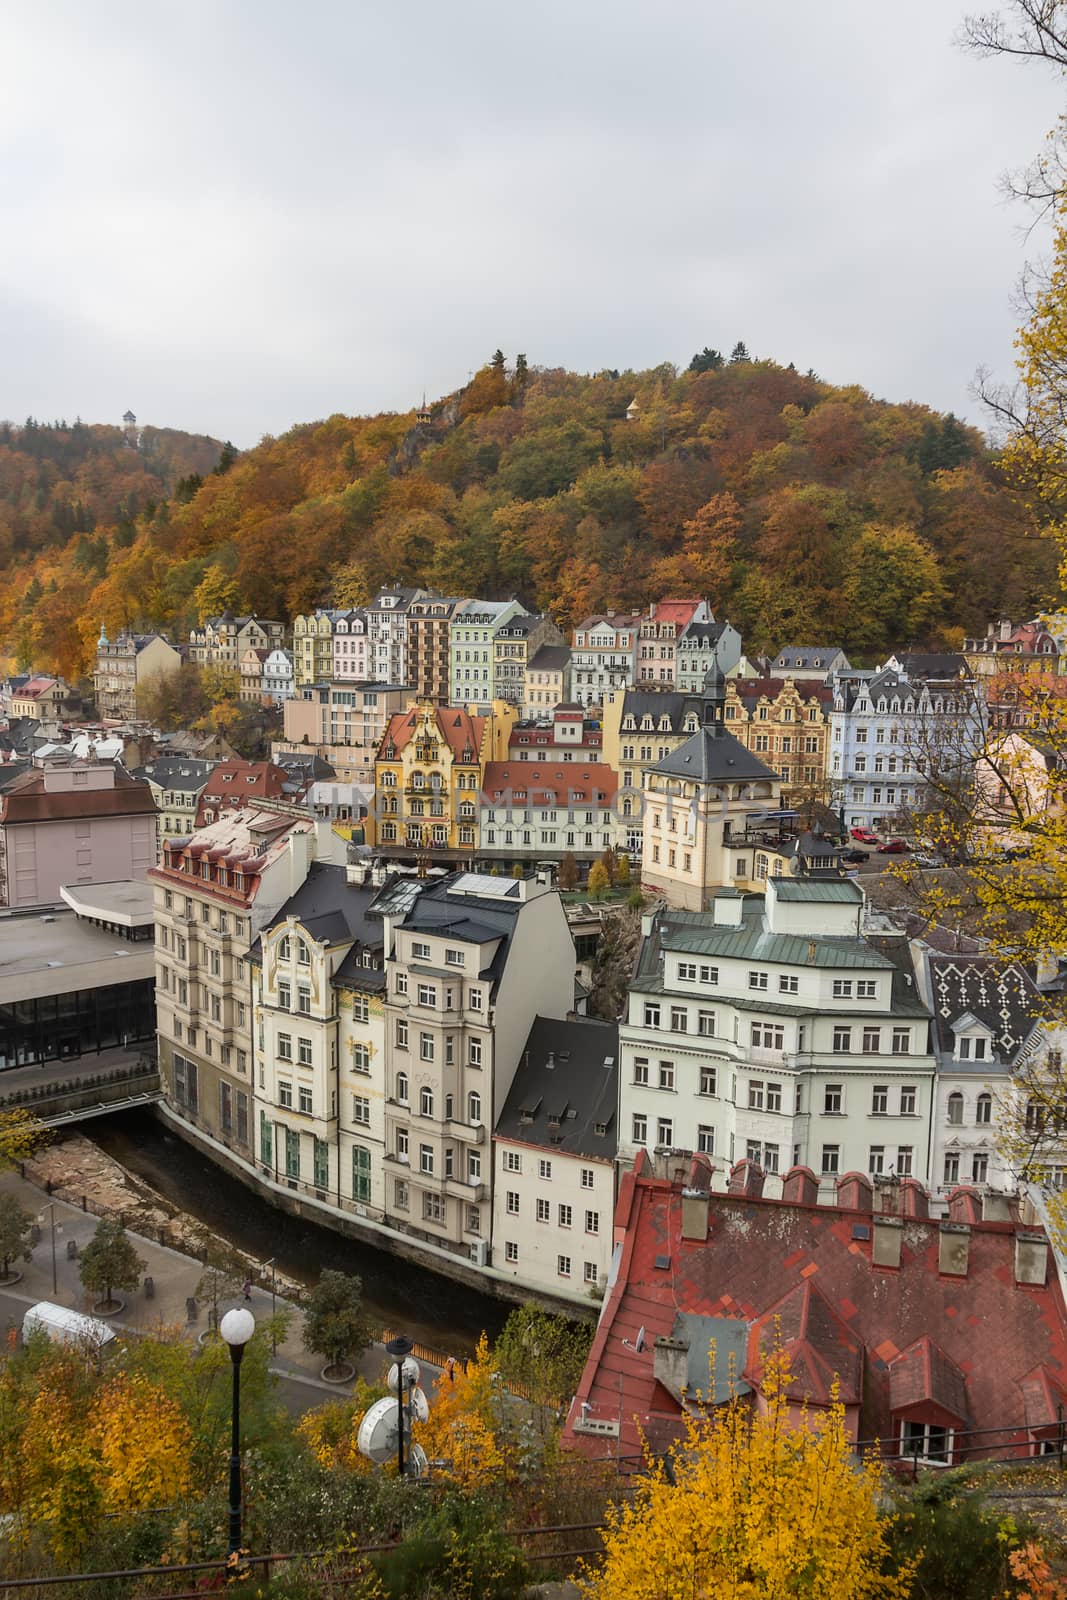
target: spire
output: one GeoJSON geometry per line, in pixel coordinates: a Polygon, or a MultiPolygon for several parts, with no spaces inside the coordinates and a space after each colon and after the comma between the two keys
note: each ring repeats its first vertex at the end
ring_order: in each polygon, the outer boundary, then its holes
{"type": "Polygon", "coordinates": [[[704,703],[703,724],[721,731],[724,722],[725,702],[725,677],[716,659],[705,675],[703,681],[702,696],[704,703]]]}

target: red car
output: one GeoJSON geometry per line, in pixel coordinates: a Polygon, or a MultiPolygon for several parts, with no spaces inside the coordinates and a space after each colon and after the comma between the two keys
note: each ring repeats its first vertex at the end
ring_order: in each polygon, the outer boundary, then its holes
{"type": "Polygon", "coordinates": [[[859,827],[850,829],[850,834],[853,839],[863,844],[878,845],[878,835],[865,828],[859,827]]]}
{"type": "Polygon", "coordinates": [[[909,847],[903,839],[898,838],[889,840],[878,847],[878,853],[900,854],[909,852],[909,847]]]}

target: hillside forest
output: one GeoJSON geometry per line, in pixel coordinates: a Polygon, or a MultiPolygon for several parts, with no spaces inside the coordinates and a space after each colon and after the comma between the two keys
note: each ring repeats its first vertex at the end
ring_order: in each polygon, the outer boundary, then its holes
{"type": "Polygon", "coordinates": [[[674,594],[703,594],[740,628],[749,653],[815,640],[840,642],[858,663],[873,663],[893,644],[952,647],[998,614],[1029,614],[1053,601],[1058,553],[976,429],[915,403],[891,403],[746,354],[740,344],[729,361],[706,349],[687,369],[581,375],[494,356],[464,389],[430,406],[428,422],[409,412],[304,423],[243,453],[209,438],[145,427],[132,441],[119,428],[59,423],[0,424],[0,635],[10,662],[79,677],[90,669],[99,629],[162,629],[177,635],[223,608],[288,619],[321,603],[360,604],[383,583],[422,584],[456,596],[517,597],[567,628],[592,611],[637,607],[674,594]]]}

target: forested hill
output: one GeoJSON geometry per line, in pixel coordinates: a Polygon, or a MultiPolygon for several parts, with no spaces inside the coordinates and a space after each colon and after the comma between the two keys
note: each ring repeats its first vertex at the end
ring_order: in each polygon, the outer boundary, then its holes
{"type": "Polygon", "coordinates": [[[590,611],[639,605],[670,594],[703,593],[741,628],[748,650],[830,638],[869,661],[893,643],[949,644],[998,613],[1028,613],[1051,600],[1057,558],[973,429],[917,404],[891,404],[770,362],[697,360],[707,370],[577,374],[505,365],[499,354],[463,391],[431,406],[428,423],[411,413],[308,423],[234,458],[213,441],[146,429],[136,449],[116,429],[35,427],[0,431],[0,634],[14,658],[74,675],[87,668],[100,624],[178,630],[225,607],[286,618],[331,598],[355,604],[381,582],[418,582],[455,595],[517,595],[568,625],[590,611]]]}

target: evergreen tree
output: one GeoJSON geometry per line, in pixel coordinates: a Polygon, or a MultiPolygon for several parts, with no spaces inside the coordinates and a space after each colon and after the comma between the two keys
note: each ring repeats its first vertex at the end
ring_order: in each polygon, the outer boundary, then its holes
{"type": "Polygon", "coordinates": [[[730,356],[730,364],[741,364],[749,362],[751,358],[747,347],[743,341],[739,340],[735,345],[730,356]]]}
{"type": "Polygon", "coordinates": [[[690,362],[688,370],[694,373],[700,373],[720,370],[725,364],[725,359],[720,351],[705,346],[702,352],[695,354],[690,362]]]}

